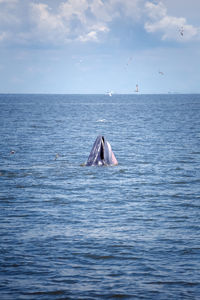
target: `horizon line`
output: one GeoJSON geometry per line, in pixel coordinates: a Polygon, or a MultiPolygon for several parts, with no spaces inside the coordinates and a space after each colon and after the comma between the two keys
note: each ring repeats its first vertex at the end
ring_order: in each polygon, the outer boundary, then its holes
{"type": "Polygon", "coordinates": [[[161,92],[155,93],[151,92],[147,93],[140,92],[126,93],[113,93],[112,96],[110,96],[106,93],[68,93],[60,93],[42,92],[0,92],[0,95],[104,95],[109,97],[113,97],[115,95],[170,95],[174,94],[185,95],[200,94],[200,92],[161,92]]]}

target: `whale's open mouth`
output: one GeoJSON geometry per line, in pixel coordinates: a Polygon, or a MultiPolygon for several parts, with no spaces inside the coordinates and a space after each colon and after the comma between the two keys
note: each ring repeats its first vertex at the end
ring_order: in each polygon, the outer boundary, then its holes
{"type": "Polygon", "coordinates": [[[86,165],[89,166],[98,166],[102,165],[106,166],[111,165],[117,165],[118,163],[113,152],[112,151],[110,144],[105,140],[104,136],[98,136],[93,146],[87,161],[86,165]]]}
{"type": "Polygon", "coordinates": [[[100,156],[100,157],[103,162],[104,158],[104,148],[105,150],[104,143],[104,138],[102,135],[101,143],[100,156]]]}

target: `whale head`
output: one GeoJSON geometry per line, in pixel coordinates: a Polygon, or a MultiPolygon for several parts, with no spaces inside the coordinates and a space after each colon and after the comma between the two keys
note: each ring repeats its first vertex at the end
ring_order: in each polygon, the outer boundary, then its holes
{"type": "Polygon", "coordinates": [[[116,158],[111,148],[111,145],[105,140],[104,136],[98,136],[95,141],[89,156],[87,161],[86,166],[104,166],[117,165],[118,163],[116,158]]]}

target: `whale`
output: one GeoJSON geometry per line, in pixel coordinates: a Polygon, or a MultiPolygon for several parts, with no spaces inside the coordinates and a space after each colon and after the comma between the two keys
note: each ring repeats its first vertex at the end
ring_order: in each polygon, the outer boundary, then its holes
{"type": "Polygon", "coordinates": [[[97,137],[93,145],[92,149],[90,153],[87,161],[86,166],[113,166],[118,165],[118,162],[112,150],[110,143],[107,141],[106,141],[105,137],[100,135],[100,136],[97,137]]]}

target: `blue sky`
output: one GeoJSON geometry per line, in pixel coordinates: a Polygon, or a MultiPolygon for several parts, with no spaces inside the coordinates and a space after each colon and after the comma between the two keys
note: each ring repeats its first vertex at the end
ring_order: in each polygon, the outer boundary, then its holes
{"type": "Polygon", "coordinates": [[[0,0],[0,93],[105,93],[110,90],[116,93],[134,93],[136,84],[138,84],[140,93],[166,93],[170,92],[189,93],[200,93],[200,20],[199,16],[200,6],[200,0],[155,0],[149,1],[139,0],[13,0],[0,0]]]}

